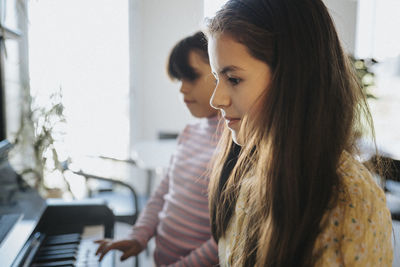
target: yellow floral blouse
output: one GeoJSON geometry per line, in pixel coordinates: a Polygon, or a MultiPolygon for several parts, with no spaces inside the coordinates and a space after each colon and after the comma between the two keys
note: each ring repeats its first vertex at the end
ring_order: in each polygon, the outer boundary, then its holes
{"type": "MultiPolygon", "coordinates": [[[[343,179],[343,186],[339,193],[339,202],[336,207],[326,212],[321,223],[326,225],[323,231],[317,238],[313,253],[322,252],[322,256],[318,259],[315,266],[358,266],[363,267],[392,266],[393,256],[393,251],[391,235],[392,231],[391,215],[386,205],[385,195],[381,188],[376,184],[368,170],[348,153],[344,152],[341,159],[341,163],[338,170],[343,179]]],[[[238,240],[235,239],[235,233],[240,232],[245,218],[246,208],[244,204],[246,194],[241,190],[234,213],[224,238],[220,239],[218,244],[219,250],[220,266],[229,266],[228,262],[231,256],[231,249],[238,240]]]]}

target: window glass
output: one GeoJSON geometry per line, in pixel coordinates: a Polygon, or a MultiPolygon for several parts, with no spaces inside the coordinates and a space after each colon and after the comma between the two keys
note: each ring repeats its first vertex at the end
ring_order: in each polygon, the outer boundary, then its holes
{"type": "Polygon", "coordinates": [[[31,90],[35,102],[40,105],[46,105],[49,101],[49,96],[61,88],[63,102],[65,109],[66,124],[64,142],[69,154],[88,154],[126,157],[129,149],[129,63],[128,0],[111,1],[107,0],[41,0],[39,1],[29,1],[29,41],[31,90]]]}

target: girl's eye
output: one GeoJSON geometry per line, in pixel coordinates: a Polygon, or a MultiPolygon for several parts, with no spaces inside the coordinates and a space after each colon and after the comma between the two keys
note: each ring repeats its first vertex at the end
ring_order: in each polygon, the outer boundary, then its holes
{"type": "Polygon", "coordinates": [[[200,76],[198,73],[194,72],[192,75],[190,80],[193,82],[197,80],[200,76]]]}
{"type": "Polygon", "coordinates": [[[234,86],[239,84],[241,80],[242,79],[230,77],[228,79],[229,83],[234,86]]]}

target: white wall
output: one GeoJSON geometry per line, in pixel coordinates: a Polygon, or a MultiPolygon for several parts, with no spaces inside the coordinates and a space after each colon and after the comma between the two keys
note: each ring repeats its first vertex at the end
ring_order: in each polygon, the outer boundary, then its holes
{"type": "Polygon", "coordinates": [[[166,73],[166,62],[171,49],[177,41],[198,30],[203,20],[203,1],[197,0],[130,0],[130,55],[131,63],[130,67],[131,117],[131,142],[156,139],[159,130],[179,132],[191,118],[183,102],[180,101],[179,90],[179,83],[174,83],[170,81],[166,73]]]}
{"type": "Polygon", "coordinates": [[[353,54],[355,52],[357,15],[357,7],[358,3],[357,0],[323,0],[329,11],[333,19],[340,38],[346,52],[353,54]]]}
{"type": "Polygon", "coordinates": [[[359,0],[358,5],[356,56],[360,58],[365,58],[372,57],[376,59],[380,62],[387,59],[392,59],[397,56],[400,56],[400,34],[398,34],[400,26],[400,1],[396,0],[359,0]]]}

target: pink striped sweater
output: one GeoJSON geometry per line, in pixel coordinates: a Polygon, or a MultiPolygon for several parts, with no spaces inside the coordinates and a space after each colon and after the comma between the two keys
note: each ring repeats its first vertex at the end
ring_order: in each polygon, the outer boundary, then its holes
{"type": "Polygon", "coordinates": [[[217,246],[211,235],[209,217],[207,193],[209,178],[207,172],[209,164],[222,130],[218,130],[218,117],[199,120],[195,123],[187,125],[183,132],[179,135],[177,149],[171,160],[169,168],[167,173],[148,202],[133,229],[131,237],[137,239],[145,247],[149,239],[155,236],[156,246],[154,254],[154,259],[157,266],[214,266],[218,265],[218,255],[217,246]]]}

